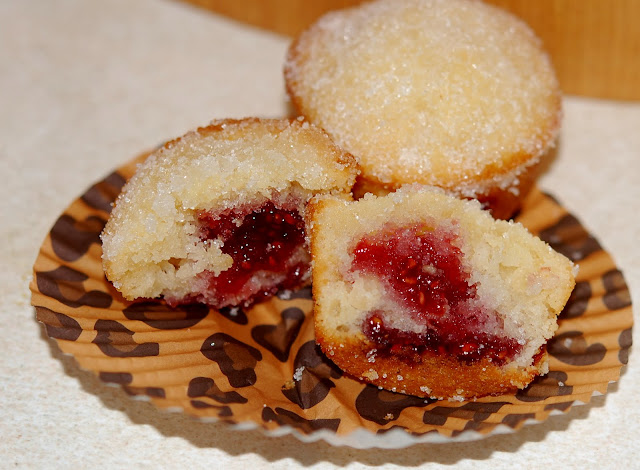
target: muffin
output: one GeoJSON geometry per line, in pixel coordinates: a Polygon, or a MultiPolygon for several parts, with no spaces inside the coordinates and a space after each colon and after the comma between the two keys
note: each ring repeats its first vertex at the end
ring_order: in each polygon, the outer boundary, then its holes
{"type": "Polygon", "coordinates": [[[199,302],[218,308],[229,306],[247,307],[272,295],[279,289],[295,288],[307,284],[310,278],[310,256],[307,244],[304,220],[307,202],[314,194],[349,194],[357,172],[353,158],[333,144],[324,132],[302,120],[273,120],[249,118],[241,120],[220,120],[167,143],[155,152],[139,167],[118,198],[102,235],[104,269],[107,277],[127,300],[163,297],[169,305],[199,302]]]}
{"type": "Polygon", "coordinates": [[[545,344],[557,329],[557,317],[567,301],[575,283],[574,264],[516,222],[493,219],[475,200],[461,200],[433,187],[407,185],[395,192],[382,196],[366,195],[358,201],[345,201],[329,197],[313,199],[309,207],[309,234],[314,266],[313,286],[316,339],[324,352],[339,367],[354,377],[392,391],[424,397],[457,400],[510,392],[526,386],[536,376],[549,371],[545,344]]]}
{"type": "Polygon", "coordinates": [[[363,171],[355,190],[358,196],[368,192],[383,194],[410,183],[438,186],[465,198],[476,198],[498,218],[508,218],[515,212],[537,176],[540,159],[555,143],[561,119],[561,95],[553,67],[539,40],[527,25],[510,14],[495,7],[471,0],[378,0],[347,9],[330,12],[302,32],[289,48],[284,68],[287,89],[295,108],[310,121],[325,129],[337,144],[356,157],[363,171]]]}

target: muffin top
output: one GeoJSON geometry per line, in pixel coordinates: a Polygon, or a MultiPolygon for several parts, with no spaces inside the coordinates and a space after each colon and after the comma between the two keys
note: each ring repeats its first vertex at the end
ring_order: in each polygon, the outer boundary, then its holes
{"type": "Polygon", "coordinates": [[[290,47],[285,66],[285,79],[293,102],[303,115],[326,130],[338,144],[358,158],[365,178],[385,184],[420,182],[459,190],[461,185],[472,189],[482,179],[493,178],[497,181],[543,154],[556,138],[560,117],[560,92],[553,68],[538,39],[527,25],[510,14],[494,7],[472,0],[379,0],[349,9],[331,12],[304,31],[290,47]]]}

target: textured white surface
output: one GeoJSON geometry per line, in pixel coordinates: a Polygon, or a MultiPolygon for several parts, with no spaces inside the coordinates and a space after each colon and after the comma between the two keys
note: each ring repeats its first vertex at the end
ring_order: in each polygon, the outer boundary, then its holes
{"type": "MultiPolygon", "coordinates": [[[[110,388],[79,368],[44,336],[29,303],[28,283],[34,258],[45,235],[64,208],[90,185],[141,151],[215,118],[253,116],[278,117],[289,113],[280,69],[289,40],[239,25],[168,0],[111,0],[102,2],[77,0],[4,0],[0,2],[0,184],[0,315],[0,350],[4,353],[0,365],[0,468],[177,468],[209,465],[218,468],[260,468],[269,466],[293,468],[476,468],[632,468],[640,459],[637,443],[640,433],[640,373],[634,353],[621,379],[606,397],[596,397],[591,404],[513,433],[467,443],[421,445],[402,450],[357,450],[344,447],[334,448],[322,442],[303,444],[293,437],[268,438],[255,431],[235,432],[222,425],[200,423],[184,416],[160,412],[147,403],[133,400],[117,388],[110,388]]],[[[633,300],[640,300],[640,131],[640,103],[615,103],[568,97],[565,102],[565,118],[558,155],[540,183],[573,212],[613,255],[631,287],[633,300]]]]}

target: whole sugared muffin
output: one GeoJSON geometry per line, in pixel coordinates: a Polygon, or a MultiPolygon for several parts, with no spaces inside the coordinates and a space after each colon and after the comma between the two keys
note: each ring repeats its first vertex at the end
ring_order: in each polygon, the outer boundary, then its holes
{"type": "Polygon", "coordinates": [[[171,305],[200,301],[216,308],[228,306],[249,306],[274,294],[278,289],[299,287],[309,282],[310,260],[304,221],[307,201],[315,194],[349,193],[356,177],[356,164],[352,157],[333,144],[322,130],[301,120],[264,120],[251,118],[242,120],[220,120],[169,142],[149,156],[122,190],[102,234],[104,267],[107,277],[126,299],[163,297],[171,305]]]}
{"type": "Polygon", "coordinates": [[[557,317],[566,303],[575,284],[574,264],[516,222],[493,219],[477,202],[458,199],[437,188],[407,184],[395,192],[382,196],[367,195],[354,202],[328,197],[313,199],[309,206],[309,234],[314,266],[313,273],[314,310],[316,339],[327,356],[346,372],[357,378],[390,390],[417,396],[456,400],[512,392],[527,385],[536,376],[549,371],[545,346],[557,328],[557,317]]]}
{"type": "Polygon", "coordinates": [[[379,0],[351,8],[328,13],[307,29],[291,44],[285,64],[285,79],[293,104],[307,119],[325,129],[335,142],[357,158],[362,170],[356,189],[357,196],[368,192],[382,194],[408,183],[434,185],[454,192],[461,197],[478,199],[498,218],[511,217],[534,181],[539,160],[555,143],[561,119],[561,95],[553,67],[539,40],[527,25],[507,12],[474,0],[379,0]]]}

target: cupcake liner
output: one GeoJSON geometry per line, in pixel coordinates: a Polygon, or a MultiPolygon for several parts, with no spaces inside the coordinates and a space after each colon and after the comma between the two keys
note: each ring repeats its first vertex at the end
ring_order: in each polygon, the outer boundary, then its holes
{"type": "Polygon", "coordinates": [[[171,308],[162,301],[125,301],[104,277],[99,236],[117,195],[145,154],[93,185],[58,218],[39,251],[30,288],[37,319],[64,352],[74,356],[81,368],[93,371],[105,382],[119,385],[131,396],[147,399],[162,409],[179,410],[200,419],[228,422],[233,429],[262,429],[270,435],[293,434],[304,441],[324,440],[332,444],[364,448],[400,448],[417,443],[475,439],[494,434],[514,431],[526,424],[543,421],[550,415],[567,412],[574,404],[587,403],[594,394],[606,394],[609,383],[616,381],[628,359],[633,322],[630,295],[622,273],[592,235],[552,197],[534,188],[516,219],[580,266],[575,290],[559,318],[559,330],[549,343],[550,372],[517,393],[462,402],[436,401],[389,392],[348,377],[320,352],[314,341],[311,290],[284,291],[249,310],[235,309],[212,310],[200,304],[171,308]]]}

